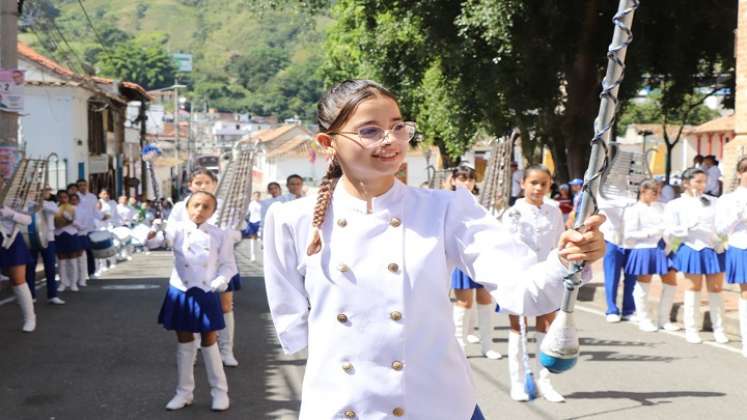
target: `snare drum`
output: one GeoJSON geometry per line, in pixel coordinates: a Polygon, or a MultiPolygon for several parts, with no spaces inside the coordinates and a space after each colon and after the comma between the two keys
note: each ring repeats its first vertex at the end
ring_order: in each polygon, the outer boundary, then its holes
{"type": "Polygon", "coordinates": [[[117,239],[122,246],[126,246],[130,244],[132,240],[132,236],[131,231],[129,228],[122,226],[111,229],[111,231],[116,239],[117,239]]]}
{"type": "Polygon", "coordinates": [[[100,258],[100,259],[112,257],[116,254],[116,250],[114,246],[114,237],[112,233],[107,231],[93,231],[88,236],[91,246],[92,252],[95,258],[100,258]]]}

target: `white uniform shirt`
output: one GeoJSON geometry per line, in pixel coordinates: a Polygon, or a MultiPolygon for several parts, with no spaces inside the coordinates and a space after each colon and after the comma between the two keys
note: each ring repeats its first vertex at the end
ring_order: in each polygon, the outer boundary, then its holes
{"type": "Polygon", "coordinates": [[[544,261],[556,246],[564,230],[564,224],[562,214],[556,204],[550,204],[548,199],[539,207],[527,202],[525,198],[518,200],[504,215],[502,221],[516,237],[531,248],[537,255],[538,261],[544,261]]]}
{"type": "Polygon", "coordinates": [[[198,226],[190,221],[184,222],[169,222],[166,228],[166,236],[172,245],[175,258],[174,265],[170,279],[170,285],[183,291],[196,287],[209,292],[212,280],[221,277],[226,283],[238,272],[233,252],[233,243],[221,229],[207,223],[198,226]]]}
{"type": "Polygon", "coordinates": [[[659,242],[663,237],[665,230],[665,208],[663,204],[659,202],[655,202],[649,205],[639,201],[634,205],[626,209],[624,213],[624,228],[625,248],[632,249],[656,248],[659,242]]]}
{"type": "Polygon", "coordinates": [[[0,231],[6,236],[12,235],[16,229],[17,225],[29,225],[31,222],[31,217],[27,214],[15,211],[9,208],[5,208],[12,213],[11,217],[7,217],[0,215],[0,231]]]}
{"type": "Polygon", "coordinates": [[[277,202],[285,202],[283,197],[285,196],[279,195],[281,196],[268,198],[260,201],[261,207],[261,220],[265,220],[267,212],[271,205],[277,202]]]}
{"type": "Polygon", "coordinates": [[[101,207],[100,211],[102,218],[105,227],[116,227],[121,225],[120,219],[119,215],[116,210],[117,203],[113,200],[106,200],[99,199],[101,207]],[[108,216],[107,220],[103,220],[103,218],[108,216]]]}
{"type": "Polygon", "coordinates": [[[599,211],[606,216],[606,221],[600,227],[601,234],[603,233],[605,240],[619,247],[624,247],[624,214],[626,209],[636,203],[632,200],[607,200],[600,196],[597,199],[599,211]]]}
{"type": "Polygon", "coordinates": [[[248,209],[249,215],[248,219],[249,223],[259,223],[262,219],[262,206],[260,202],[253,200],[249,204],[248,209]]]}
{"type": "Polygon", "coordinates": [[[523,170],[517,170],[512,173],[512,178],[511,197],[519,197],[522,191],[522,187],[521,185],[523,177],[523,170]]]}
{"type": "Polygon", "coordinates": [[[718,199],[716,207],[716,217],[715,222],[718,233],[724,236],[728,236],[728,246],[743,249],[747,249],[747,187],[739,187],[735,191],[726,194],[718,199]]]}
{"type": "Polygon", "coordinates": [[[554,251],[539,264],[533,251],[516,239],[463,188],[455,192],[414,188],[396,181],[390,190],[372,200],[372,213],[367,213],[367,203],[352,196],[338,183],[321,229],[322,251],[308,257],[306,250],[312,236],[311,223],[316,196],[272,206],[265,220],[264,272],[269,305],[280,342],[286,353],[294,353],[308,347],[300,420],[344,418],[348,409],[361,419],[389,419],[397,406],[411,419],[450,420],[471,418],[476,402],[468,363],[455,338],[449,290],[451,269],[459,268],[493,294],[502,308],[531,316],[547,313],[558,308],[556,296],[562,293],[566,269],[554,251]]]}
{"type": "Polygon", "coordinates": [[[719,181],[722,175],[721,171],[718,167],[714,165],[706,170],[707,180],[706,184],[705,193],[715,195],[719,193],[719,181]]]}
{"type": "Polygon", "coordinates": [[[78,194],[80,201],[76,208],[76,219],[78,219],[80,223],[80,234],[86,234],[96,229],[96,225],[95,220],[102,218],[97,208],[97,204],[98,200],[95,195],[89,192],[85,193],[78,192],[78,194]]]}
{"type": "Polygon", "coordinates": [[[115,210],[119,218],[121,225],[129,225],[133,220],[135,216],[135,210],[127,204],[123,205],[118,203],[115,210]]]}
{"type": "Polygon", "coordinates": [[[704,194],[698,197],[693,197],[688,194],[684,194],[679,198],[674,200],[667,204],[666,208],[665,219],[667,223],[665,227],[665,233],[670,236],[682,239],[683,243],[697,251],[707,248],[719,250],[720,246],[720,240],[716,232],[715,220],[716,210],[716,198],[704,194]],[[702,198],[710,202],[707,206],[702,203],[702,198]]]}
{"type": "Polygon", "coordinates": [[[48,242],[54,241],[55,239],[54,216],[58,210],[58,207],[56,203],[52,201],[45,200],[42,204],[42,208],[39,215],[36,217],[44,217],[44,221],[46,222],[46,227],[47,229],[45,233],[39,232],[39,235],[46,234],[48,242]]]}

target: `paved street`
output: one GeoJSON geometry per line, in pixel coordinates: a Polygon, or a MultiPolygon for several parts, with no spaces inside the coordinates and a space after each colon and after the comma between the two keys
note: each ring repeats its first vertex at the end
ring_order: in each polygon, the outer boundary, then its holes
{"type": "MultiPolygon", "coordinates": [[[[257,267],[241,259],[244,288],[236,297],[237,354],[242,366],[227,370],[233,407],[226,413],[211,414],[209,391],[201,361],[196,368],[197,389],[194,406],[171,414],[162,408],[173,394],[175,381],[174,357],[175,339],[155,322],[166,285],[171,260],[169,253],[154,253],[148,256],[139,255],[131,262],[119,265],[102,279],[94,281],[80,293],[64,292],[69,305],[58,307],[37,303],[39,327],[33,335],[19,333],[20,315],[14,303],[0,305],[0,419],[202,419],[214,416],[236,419],[295,419],[299,404],[303,359],[283,356],[276,344],[257,267]]],[[[506,362],[470,357],[480,404],[488,419],[657,419],[742,418],[747,391],[743,385],[746,360],[734,350],[737,346],[687,345],[680,336],[662,333],[644,334],[630,324],[608,325],[591,302],[580,305],[577,318],[583,340],[582,357],[576,369],[555,379],[556,388],[567,396],[566,404],[551,404],[541,400],[529,403],[516,403],[509,400],[506,362]]],[[[506,318],[498,315],[495,339],[497,349],[506,352],[506,318]]],[[[478,346],[469,346],[470,355],[476,354],[478,346]]]]}

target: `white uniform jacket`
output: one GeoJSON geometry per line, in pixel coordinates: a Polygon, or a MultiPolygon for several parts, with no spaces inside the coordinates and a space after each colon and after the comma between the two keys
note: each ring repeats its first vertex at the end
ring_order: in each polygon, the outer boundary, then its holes
{"type": "Polygon", "coordinates": [[[31,217],[27,214],[15,211],[8,207],[4,207],[3,211],[8,213],[6,214],[0,215],[0,230],[6,237],[12,235],[15,230],[16,225],[29,225],[31,222],[31,217]]]}
{"type": "Polygon", "coordinates": [[[717,234],[715,222],[716,210],[716,198],[705,194],[695,197],[684,194],[679,198],[673,200],[666,205],[666,222],[665,230],[667,235],[681,239],[682,243],[698,251],[708,247],[721,252],[721,241],[717,234]],[[708,200],[706,206],[703,200],[708,200]]]}
{"type": "Polygon", "coordinates": [[[606,220],[600,227],[600,231],[603,233],[605,240],[619,247],[625,247],[624,232],[624,214],[627,208],[635,204],[635,201],[626,199],[610,200],[605,199],[600,196],[597,199],[599,211],[606,216],[606,220]]]}
{"type": "Polygon", "coordinates": [[[87,234],[96,229],[96,220],[101,220],[101,214],[97,208],[98,198],[93,194],[89,192],[84,194],[79,192],[76,194],[78,194],[80,201],[76,208],[76,217],[80,222],[79,230],[80,229],[79,234],[87,234]]]}
{"type": "Polygon", "coordinates": [[[194,286],[207,292],[211,290],[210,285],[213,280],[220,277],[226,283],[238,272],[233,252],[233,243],[222,230],[208,223],[204,223],[199,226],[189,220],[185,222],[169,222],[166,228],[166,236],[172,245],[175,258],[174,265],[170,279],[170,285],[180,290],[185,291],[194,286]]]}
{"type": "Polygon", "coordinates": [[[525,198],[521,198],[504,214],[502,221],[517,238],[532,249],[537,255],[538,261],[544,261],[556,246],[564,230],[564,223],[562,214],[557,205],[547,200],[539,207],[527,202],[525,198]]]}
{"type": "Polygon", "coordinates": [[[269,304],[278,337],[285,352],[294,353],[309,347],[300,418],[304,420],[345,419],[351,417],[368,420],[395,418],[395,413],[411,419],[448,420],[470,419],[476,404],[468,363],[455,338],[449,290],[451,269],[458,267],[491,292],[503,309],[534,316],[558,309],[556,296],[562,293],[562,279],[567,270],[554,251],[540,264],[533,251],[516,239],[463,188],[453,192],[411,188],[396,180],[391,190],[372,200],[372,213],[367,213],[367,203],[348,194],[340,183],[335,190],[321,230],[323,245],[321,252],[307,257],[315,196],[271,206],[266,218],[264,271],[269,304]]]}
{"type": "Polygon", "coordinates": [[[58,207],[56,203],[52,201],[44,200],[42,204],[42,208],[40,214],[36,217],[43,217],[46,224],[47,232],[39,232],[40,235],[47,235],[47,240],[51,242],[55,240],[54,215],[58,212],[58,207]]]}
{"type": "Polygon", "coordinates": [[[715,222],[717,231],[720,235],[728,237],[728,246],[743,249],[747,249],[747,187],[739,187],[734,191],[724,195],[718,199],[716,207],[716,217],[715,222]]]}
{"type": "Polygon", "coordinates": [[[663,204],[658,201],[648,205],[640,201],[631,207],[627,208],[624,214],[624,228],[625,248],[634,249],[656,248],[659,242],[663,237],[665,230],[665,208],[663,204]]]}

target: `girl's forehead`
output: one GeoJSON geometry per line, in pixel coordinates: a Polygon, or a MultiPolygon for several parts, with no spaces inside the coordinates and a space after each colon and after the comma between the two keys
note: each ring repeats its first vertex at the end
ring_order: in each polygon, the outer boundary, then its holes
{"type": "Polygon", "coordinates": [[[201,183],[208,182],[212,182],[212,178],[211,178],[208,176],[203,174],[199,174],[194,177],[192,181],[193,183],[196,182],[203,182],[201,183]]]}
{"type": "Polygon", "coordinates": [[[388,97],[376,94],[377,95],[366,100],[360,103],[352,114],[350,119],[346,125],[354,125],[369,122],[387,122],[401,120],[401,115],[399,107],[396,101],[388,97]]]}

